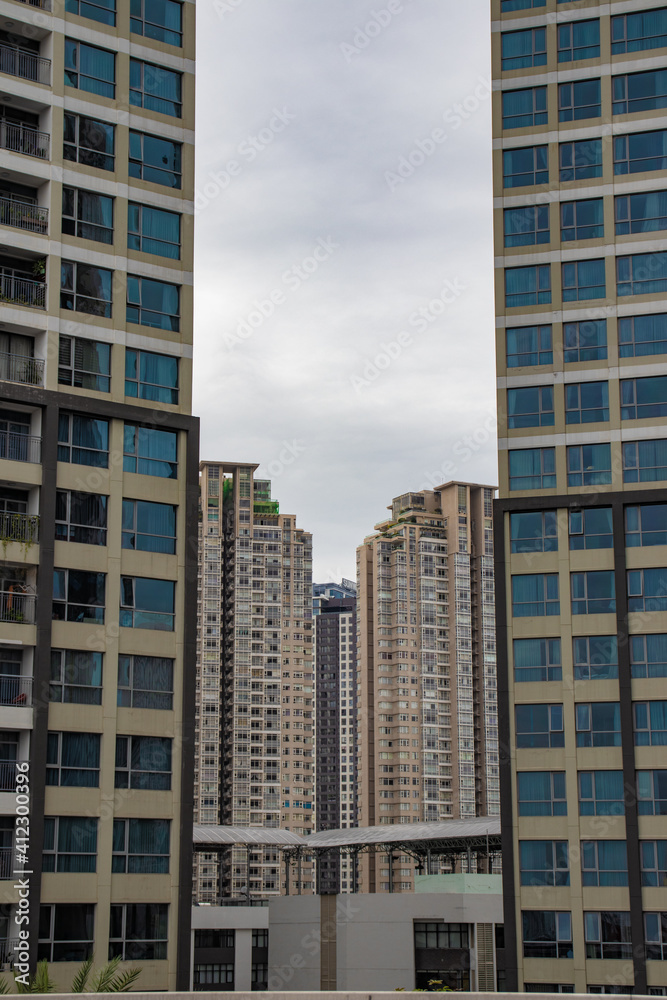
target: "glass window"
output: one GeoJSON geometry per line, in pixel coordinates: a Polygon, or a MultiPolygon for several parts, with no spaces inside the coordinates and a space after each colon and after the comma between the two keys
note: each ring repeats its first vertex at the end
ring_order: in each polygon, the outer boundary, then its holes
{"type": "Polygon", "coordinates": [[[627,442],[622,444],[623,462],[623,482],[653,482],[667,479],[667,440],[658,439],[645,441],[627,442]]]}
{"type": "Polygon", "coordinates": [[[561,143],[559,147],[559,176],[561,182],[566,182],[593,178],[602,176],[602,141],[598,139],[592,139],[561,143]]]}
{"type": "Polygon", "coordinates": [[[514,617],[554,616],[560,614],[560,606],[558,588],[558,574],[527,574],[512,576],[512,612],[514,617]]]}
{"type": "Polygon", "coordinates": [[[651,841],[640,841],[640,853],[642,874],[641,878],[642,886],[661,887],[667,886],[667,840],[653,840],[651,841]]]}
{"type": "Polygon", "coordinates": [[[144,656],[138,654],[133,656],[120,654],[118,662],[118,706],[165,710],[173,710],[173,682],[174,660],[162,657],[144,656]]]}
{"type": "Polygon", "coordinates": [[[516,749],[531,748],[555,748],[564,746],[563,717],[563,706],[557,704],[551,705],[545,704],[527,705],[516,705],[516,749]]]}
{"type": "Polygon", "coordinates": [[[513,247],[548,243],[550,239],[549,222],[549,205],[504,209],[504,247],[513,247]]]}
{"type": "MultiPolygon", "coordinates": [[[[268,930],[262,929],[253,929],[252,936],[252,948],[268,948],[268,930]]],[[[465,928],[465,932],[467,937],[467,925],[458,925],[462,928],[465,928]]]]}
{"type": "Polygon", "coordinates": [[[50,962],[81,962],[92,958],[94,935],[94,904],[61,904],[44,904],[40,905],[39,926],[38,960],[50,962]]]}
{"type": "MultiPolygon", "coordinates": [[[[195,930],[194,937],[194,946],[196,949],[201,948],[213,948],[218,949],[231,948],[235,948],[235,930],[229,931],[205,929],[195,930]]],[[[253,930],[253,942],[255,932],[253,930]]]]}
{"type": "Polygon", "coordinates": [[[91,704],[100,705],[102,701],[102,653],[79,650],[53,649],[51,653],[51,679],[49,689],[49,701],[76,704],[91,704]]]}
{"type": "Polygon", "coordinates": [[[115,788],[154,790],[171,790],[172,740],[168,738],[144,736],[120,736],[116,736],[116,757],[115,788]]]}
{"type": "Polygon", "coordinates": [[[622,912],[584,912],[586,951],[586,959],[624,959],[632,957],[632,946],[630,913],[622,912]]]}
{"type": "Polygon", "coordinates": [[[544,448],[542,449],[529,449],[509,451],[509,470],[510,490],[530,490],[556,487],[555,458],[555,448],[544,448]]]}
{"type": "Polygon", "coordinates": [[[115,57],[114,52],[65,38],[65,85],[84,90],[111,99],[115,98],[115,57]]]}
{"type": "Polygon", "coordinates": [[[116,23],[116,5],[115,0],[65,0],[65,10],[69,13],[71,13],[97,21],[114,27],[116,23]]]}
{"type": "Polygon", "coordinates": [[[469,947],[469,932],[467,924],[453,923],[414,921],[414,938],[415,948],[422,949],[460,949],[469,947]]]}
{"type": "Polygon", "coordinates": [[[667,376],[656,376],[647,378],[621,380],[621,416],[623,420],[653,418],[667,415],[667,376]]]}
{"type": "Polygon", "coordinates": [[[172,505],[153,502],[123,499],[122,516],[122,547],[139,551],[174,553],[176,537],[176,508],[172,505]]]}
{"type": "Polygon", "coordinates": [[[621,840],[597,840],[585,841],[581,840],[581,858],[582,880],[583,886],[628,886],[627,850],[626,842],[621,840]]]}
{"type": "Polygon", "coordinates": [[[599,19],[591,19],[565,23],[558,25],[558,63],[600,57],[600,34],[599,19]]]}
{"type": "Polygon", "coordinates": [[[667,313],[662,313],[653,315],[618,318],[619,357],[640,357],[667,353],[667,313]]]}
{"type": "Polygon", "coordinates": [[[84,190],[63,186],[62,193],[62,230],[63,234],[109,244],[113,244],[113,198],[84,190]]]}
{"type": "Polygon", "coordinates": [[[553,387],[548,385],[543,387],[526,387],[507,390],[507,403],[508,427],[512,429],[541,426],[553,426],[554,422],[553,395],[553,387]]]}
{"type": "Polygon", "coordinates": [[[99,787],[100,745],[100,735],[93,733],[49,732],[47,740],[46,786],[89,787],[99,787]]]}
{"type": "Polygon", "coordinates": [[[650,815],[663,816],[667,815],[667,770],[636,771],[637,784],[638,810],[639,815],[650,815]]]}
{"type": "Polygon", "coordinates": [[[507,309],[541,304],[551,303],[550,264],[521,267],[505,268],[505,296],[507,309]]]}
{"type": "Polygon", "coordinates": [[[178,359],[167,355],[126,348],[125,357],[125,396],[173,404],[178,404],[178,359]]]}
{"type": "Polygon", "coordinates": [[[578,775],[579,797],[579,814],[588,816],[599,815],[623,815],[625,811],[623,771],[618,770],[601,770],[597,771],[581,771],[578,775]]]}
{"type": "Polygon", "coordinates": [[[130,59],[130,104],[163,114],[180,118],[182,114],[182,98],[181,89],[182,77],[180,73],[155,64],[148,63],[135,59],[130,59]]]}
{"type": "Polygon", "coordinates": [[[655,110],[667,107],[667,70],[652,70],[645,72],[641,72],[612,77],[612,111],[614,115],[621,114],[636,113],[649,110],[655,110]]]}
{"type": "Polygon", "coordinates": [[[44,821],[44,837],[42,863],[42,871],[47,872],[80,873],[94,873],[96,869],[97,837],[97,819],[86,817],[46,817],[44,821]]]}
{"type": "Polygon", "coordinates": [[[529,772],[517,772],[517,782],[518,816],[567,816],[566,784],[565,771],[531,771],[529,772]]]}
{"type": "Polygon", "coordinates": [[[601,259],[570,262],[561,264],[562,272],[562,294],[564,302],[602,298],[606,296],[605,279],[605,259],[601,259]]]}
{"type": "Polygon", "coordinates": [[[149,182],[177,189],[181,189],[181,143],[130,130],[129,175],[149,182]]]}
{"type": "Polygon", "coordinates": [[[588,119],[601,116],[601,79],[594,79],[562,84],[558,87],[559,105],[559,122],[567,122],[588,119]]]}
{"type": "Polygon", "coordinates": [[[61,411],[59,415],[57,461],[107,468],[108,464],[109,438],[109,421],[61,411]]]}
{"type": "Polygon", "coordinates": [[[573,949],[571,925],[571,913],[563,911],[522,911],[522,920],[523,952],[525,958],[573,958],[573,949]]]}
{"type": "Polygon", "coordinates": [[[598,445],[586,445],[568,446],[567,451],[568,477],[568,486],[573,487],[610,484],[612,480],[611,471],[611,449],[609,444],[602,444],[598,445]]]}
{"type": "Polygon", "coordinates": [[[667,504],[650,504],[625,508],[625,538],[627,547],[633,547],[659,545],[667,545],[667,504]]]}
{"type": "Polygon", "coordinates": [[[124,432],[124,471],[167,478],[177,478],[177,433],[125,423],[124,432]]]}
{"type": "Polygon", "coordinates": [[[182,46],[182,4],[173,0],[131,0],[130,11],[130,32],[149,38],[180,47],[182,46]]]}
{"type": "Polygon", "coordinates": [[[542,86],[502,92],[502,101],[503,129],[508,129],[537,126],[547,124],[547,94],[546,87],[542,86]]]}
{"type": "Polygon", "coordinates": [[[61,260],[61,285],[60,308],[110,318],[112,314],[112,271],[87,264],[61,260]]]}
{"type": "Polygon", "coordinates": [[[176,332],[180,330],[179,308],[180,290],[178,285],[127,274],[127,297],[126,318],[128,322],[176,332]]]}
{"type": "Polygon", "coordinates": [[[163,960],[167,959],[168,903],[128,904],[112,904],[110,908],[109,958],[120,956],[123,961],[140,960],[163,960]]]}
{"type": "Polygon", "coordinates": [[[572,323],[564,323],[563,327],[564,349],[564,363],[570,363],[598,360],[603,360],[607,358],[607,329],[606,320],[585,320],[572,323]]]}
{"type": "Polygon", "coordinates": [[[579,703],[575,707],[575,712],[577,743],[577,747],[606,747],[621,746],[620,709],[620,704],[613,702],[601,702],[586,704],[579,703]]]}
{"type": "Polygon", "coordinates": [[[649,132],[635,133],[628,135],[614,137],[614,173],[618,175],[657,170],[664,170],[667,166],[667,130],[663,129],[649,132]]]}
{"type": "MultiPolygon", "coordinates": [[[[645,952],[647,960],[667,960],[667,912],[644,913],[644,924],[646,948],[645,952]]],[[[649,989],[649,993],[656,995],[664,995],[664,987],[654,987],[649,989]],[[657,990],[662,990],[661,994],[657,994],[657,990]]]]}
{"type": "Polygon", "coordinates": [[[173,631],[175,607],[174,603],[175,585],[174,581],[122,576],[121,581],[121,608],[119,624],[123,627],[173,631]]]}
{"type": "Polygon", "coordinates": [[[110,344],[77,337],[70,337],[61,334],[59,338],[58,383],[103,392],[110,392],[110,362],[111,348],[110,344]]]}
{"type": "Polygon", "coordinates": [[[632,612],[638,611],[647,612],[667,610],[667,568],[646,568],[646,569],[627,571],[628,605],[628,610],[632,612]]]}
{"type": "Polygon", "coordinates": [[[134,874],[167,874],[169,870],[170,838],[170,821],[166,819],[113,819],[113,841],[112,872],[134,874]]]}
{"type": "Polygon", "coordinates": [[[86,117],[65,112],[64,117],[64,139],[63,156],[65,160],[77,162],[100,169],[113,171],[115,158],[115,129],[114,125],[86,117]]]}
{"type": "Polygon", "coordinates": [[[608,383],[605,381],[574,384],[565,384],[565,406],[566,424],[574,424],[594,422],[604,422],[609,420],[609,404],[608,383]]]}
{"type": "Polygon", "coordinates": [[[502,0],[501,5],[501,11],[502,13],[533,8],[542,7],[546,6],[546,0],[502,0]]]}
{"type": "Polygon", "coordinates": [[[617,196],[615,200],[615,229],[616,235],[624,235],[665,230],[667,226],[667,192],[658,191],[631,195],[617,196]]]}
{"type": "Polygon", "coordinates": [[[614,578],[613,570],[603,570],[601,571],[594,571],[571,573],[572,615],[615,613],[616,608],[614,578]]]}
{"type": "Polygon", "coordinates": [[[106,545],[107,539],[107,497],[102,495],[62,490],[56,491],[55,539],[83,544],[106,545]]]}
{"type": "Polygon", "coordinates": [[[527,682],[558,681],[562,679],[561,653],[561,641],[558,637],[551,639],[513,639],[514,676],[515,682],[527,682]]]}
{"type": "Polygon", "coordinates": [[[667,677],[667,634],[648,634],[650,635],[629,636],[630,648],[631,674],[633,678],[660,678],[667,677]]]}
{"type": "Polygon", "coordinates": [[[600,636],[589,636],[573,637],[573,654],[574,676],[575,680],[590,680],[618,678],[618,652],[617,637],[612,635],[602,635],[600,636]]]}
{"type": "Polygon", "coordinates": [[[524,30],[501,33],[502,70],[506,71],[545,65],[547,60],[546,43],[546,28],[533,28],[524,30]]]}
{"type": "Polygon", "coordinates": [[[199,963],[194,965],[193,976],[193,984],[195,991],[200,990],[204,991],[213,986],[229,985],[233,987],[234,981],[234,965],[231,963],[199,963]]]}
{"type": "Polygon", "coordinates": [[[511,552],[544,552],[557,551],[558,547],[556,511],[510,513],[511,552]]]}
{"type": "Polygon", "coordinates": [[[53,620],[86,623],[104,623],[105,587],[106,574],[80,570],[54,569],[52,616],[53,620]]]}
{"type": "Polygon", "coordinates": [[[549,365],[553,363],[552,337],[552,329],[550,325],[539,326],[507,328],[506,335],[507,368],[540,365],[549,365]]]}
{"type": "Polygon", "coordinates": [[[503,183],[506,188],[525,186],[532,186],[547,183],[549,179],[548,164],[548,147],[544,145],[503,151],[503,183]]]}
{"type": "Polygon", "coordinates": [[[604,236],[603,198],[598,198],[579,201],[561,203],[561,238],[563,242],[596,238],[600,238],[604,236]]]}
{"type": "Polygon", "coordinates": [[[633,702],[634,722],[634,741],[636,746],[667,746],[667,702],[663,701],[633,702]]]}
{"type": "Polygon", "coordinates": [[[520,875],[520,884],[531,886],[568,886],[570,882],[568,841],[532,840],[519,841],[520,875]]]}
{"type": "Polygon", "coordinates": [[[180,230],[181,218],[179,214],[129,201],[128,208],[128,248],[147,253],[180,260],[180,230]]]}
{"type": "Polygon", "coordinates": [[[570,539],[569,546],[571,550],[613,548],[613,531],[612,508],[587,508],[585,509],[572,509],[569,514],[569,529],[570,539]]]}
{"type": "Polygon", "coordinates": [[[614,16],[611,19],[612,54],[643,51],[660,47],[667,45],[667,8],[660,8],[652,10],[614,16]]]}

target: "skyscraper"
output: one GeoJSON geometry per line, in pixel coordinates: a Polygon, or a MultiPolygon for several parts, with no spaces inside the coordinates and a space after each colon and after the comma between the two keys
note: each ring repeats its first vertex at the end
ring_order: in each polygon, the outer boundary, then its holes
{"type": "Polygon", "coordinates": [[[495,526],[503,796],[505,915],[509,989],[640,993],[667,992],[667,908],[664,897],[667,779],[667,752],[664,747],[667,551],[667,433],[667,334],[666,173],[667,7],[658,3],[493,0],[494,168],[500,490],[495,526]]]}
{"type": "Polygon", "coordinates": [[[30,790],[28,861],[30,958],[52,961],[51,974],[62,990],[69,987],[73,969],[89,955],[99,965],[115,954],[142,966],[141,989],[154,990],[188,988],[191,851],[195,560],[186,540],[196,529],[197,422],[191,416],[193,168],[195,3],[172,0],[66,0],[4,3],[0,36],[0,228],[0,524],[3,555],[0,588],[0,894],[0,958],[14,960],[20,892],[15,879],[26,837],[12,791],[28,777],[30,790]]]}
{"type": "MultiPolygon", "coordinates": [[[[423,822],[499,814],[492,519],[493,487],[450,482],[437,489],[405,494],[392,500],[390,519],[382,522],[357,550],[358,585],[359,825],[423,822]]],[[[365,888],[369,891],[412,891],[413,867],[398,867],[372,857],[363,863],[365,888]]],[[[411,858],[399,856],[398,865],[412,865],[411,858]]]]}
{"type": "MultiPolygon", "coordinates": [[[[296,517],[279,513],[279,502],[271,497],[271,482],[255,477],[256,465],[202,462],[200,477],[200,569],[198,591],[197,755],[195,774],[195,822],[288,829],[303,834],[314,830],[314,741],[312,599],[312,536],[296,526],[296,517]]],[[[214,855],[202,854],[196,863],[195,898],[201,902],[215,901],[219,896],[258,897],[280,893],[284,879],[277,850],[265,848],[247,855],[245,850],[233,849],[219,866],[214,855]]],[[[312,864],[302,865],[300,877],[290,879],[291,890],[313,891],[312,864]]]]}

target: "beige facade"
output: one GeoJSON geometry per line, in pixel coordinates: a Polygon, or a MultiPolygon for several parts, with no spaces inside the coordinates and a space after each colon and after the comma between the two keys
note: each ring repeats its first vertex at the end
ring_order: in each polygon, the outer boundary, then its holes
{"type": "Polygon", "coordinates": [[[667,69],[667,10],[658,2],[492,2],[494,101],[494,182],[500,497],[496,509],[499,687],[503,772],[503,823],[508,989],[667,993],[664,876],[659,871],[667,832],[660,796],[667,758],[656,729],[664,698],[666,667],[655,661],[666,632],[667,524],[664,417],[667,413],[665,221],[654,209],[665,201],[666,159],[655,151],[667,138],[662,81],[667,69]]]}
{"type": "MultiPolygon", "coordinates": [[[[358,798],[359,826],[422,822],[498,814],[499,808],[492,521],[493,487],[450,482],[434,490],[406,494],[393,500],[390,519],[380,523],[357,551],[358,585],[358,703],[359,707],[358,798]]],[[[363,888],[367,891],[413,891],[414,860],[399,854],[392,863],[387,855],[361,858],[363,888]]]]}

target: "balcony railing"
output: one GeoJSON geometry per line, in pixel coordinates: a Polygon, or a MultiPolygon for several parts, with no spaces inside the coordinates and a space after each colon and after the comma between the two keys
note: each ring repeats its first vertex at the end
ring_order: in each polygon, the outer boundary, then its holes
{"type": "Polygon", "coordinates": [[[34,624],[35,618],[35,595],[23,593],[19,591],[11,589],[7,591],[0,591],[0,621],[24,624],[34,624]]]}
{"type": "Polygon", "coordinates": [[[0,271],[0,303],[5,302],[36,308],[45,309],[46,289],[46,284],[28,277],[21,276],[20,272],[6,271],[0,271]]]}
{"type": "Polygon", "coordinates": [[[0,379],[16,383],[43,386],[44,368],[44,361],[24,356],[0,353],[0,379]]]}
{"type": "Polygon", "coordinates": [[[51,74],[51,60],[39,56],[34,53],[0,43],[0,72],[49,86],[51,74]]]}
{"type": "Polygon", "coordinates": [[[5,706],[28,707],[32,706],[32,701],[33,681],[32,677],[27,677],[16,675],[12,675],[0,674],[0,705],[5,706]]]}
{"type": "Polygon", "coordinates": [[[41,460],[41,438],[37,436],[20,434],[14,432],[0,431],[0,459],[25,462],[39,464],[41,460]]]}
{"type": "Polygon", "coordinates": [[[12,857],[13,851],[11,847],[0,847],[0,880],[12,879],[12,857]]]}
{"type": "Polygon", "coordinates": [[[0,198],[0,224],[28,231],[46,235],[48,227],[48,208],[4,198],[0,198]]]}
{"type": "Polygon", "coordinates": [[[2,512],[0,516],[0,542],[19,542],[25,544],[37,543],[39,534],[39,516],[12,512],[2,512]]]}
{"type": "Polygon", "coordinates": [[[16,957],[16,952],[14,946],[23,943],[18,939],[8,939],[6,940],[0,940],[0,970],[6,971],[8,969],[12,967],[16,957]]]}
{"type": "Polygon", "coordinates": [[[49,159],[50,151],[50,135],[29,126],[0,119],[0,147],[11,151],[44,159],[49,159]]]}
{"type": "Polygon", "coordinates": [[[16,784],[17,766],[22,761],[14,761],[0,760],[0,792],[16,792],[16,784]]]}
{"type": "Polygon", "coordinates": [[[45,10],[50,11],[52,10],[52,5],[51,0],[18,0],[18,2],[26,3],[31,6],[38,7],[45,10]]]}

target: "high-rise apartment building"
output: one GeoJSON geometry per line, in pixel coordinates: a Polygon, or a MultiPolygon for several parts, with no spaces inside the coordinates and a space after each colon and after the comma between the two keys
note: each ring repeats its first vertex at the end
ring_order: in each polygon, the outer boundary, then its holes
{"type": "MultiPolygon", "coordinates": [[[[315,640],[316,744],[316,831],[357,826],[357,654],[356,588],[349,580],[339,584],[313,585],[315,640]]],[[[317,867],[317,891],[321,894],[351,892],[355,890],[355,863],[353,855],[331,853],[320,858],[317,867]]]]}
{"type": "MultiPolygon", "coordinates": [[[[314,831],[314,734],[312,598],[312,537],[297,526],[295,516],[279,513],[279,502],[271,498],[271,482],[255,477],[256,465],[204,462],[200,466],[200,510],[198,608],[198,664],[196,714],[195,823],[282,828],[303,834],[314,831]]],[[[248,854],[245,849],[232,849],[219,865],[215,855],[203,854],[196,860],[194,896],[198,902],[211,902],[222,896],[254,898],[280,893],[285,879],[277,850],[261,848],[248,854]]],[[[313,865],[308,861],[290,881],[290,891],[313,890],[313,865]]]]}
{"type": "Polygon", "coordinates": [[[187,989],[189,960],[196,561],[186,541],[196,530],[198,423],[191,415],[193,171],[195,4],[173,0],[1,0],[0,54],[0,538],[2,545],[0,608],[0,958],[23,972],[12,946],[19,937],[16,915],[24,912],[25,891],[17,882],[26,839],[29,892],[29,948],[31,963],[45,958],[60,989],[67,989],[79,961],[92,956],[98,966],[115,954],[142,967],[140,989],[187,989]],[[28,839],[13,791],[28,779],[31,793],[28,839]]]}
{"type": "MultiPolygon", "coordinates": [[[[359,769],[358,798],[359,826],[423,822],[499,814],[499,800],[492,518],[493,487],[452,482],[433,490],[409,493],[393,499],[390,516],[357,550],[358,586],[358,693],[359,769]]],[[[363,886],[369,891],[413,891],[414,867],[396,867],[378,856],[363,860],[363,886]]],[[[414,865],[408,856],[399,856],[397,865],[414,865]]]]}
{"type": "Polygon", "coordinates": [[[502,765],[507,989],[667,993],[667,907],[663,889],[667,867],[667,756],[663,726],[667,664],[667,426],[667,221],[659,205],[667,204],[667,97],[667,8],[661,2],[492,0],[493,26],[495,228],[500,485],[495,524],[502,765]]]}

